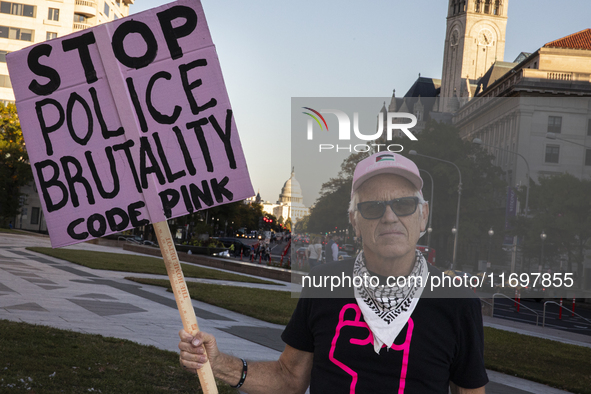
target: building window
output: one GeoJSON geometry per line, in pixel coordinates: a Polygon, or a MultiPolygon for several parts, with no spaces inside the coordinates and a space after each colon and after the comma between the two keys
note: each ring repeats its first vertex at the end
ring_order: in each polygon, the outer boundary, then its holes
{"type": "MultiPolygon", "coordinates": [[[[5,63],[6,63],[6,55],[10,52],[6,51],[1,51],[0,49],[0,62],[5,63]]],[[[591,121],[590,124],[591,126],[591,121]]]]}
{"type": "Polygon", "coordinates": [[[8,88],[12,88],[10,77],[7,75],[0,75],[0,87],[8,88]]]}
{"type": "Polygon", "coordinates": [[[113,16],[113,20],[115,20],[119,19],[119,18],[115,13],[113,16]]]}
{"type": "Polygon", "coordinates": [[[32,5],[21,4],[19,3],[3,2],[3,0],[0,4],[0,13],[16,15],[22,16],[33,17],[33,19],[36,15],[36,7],[32,5]]]}
{"type": "Polygon", "coordinates": [[[37,207],[32,207],[31,212],[31,224],[39,224],[39,217],[40,209],[37,207]]]}
{"type": "Polygon", "coordinates": [[[87,19],[84,15],[78,14],[74,14],[74,22],[77,23],[87,23],[87,19]]]}
{"type": "Polygon", "coordinates": [[[559,151],[560,147],[556,145],[547,145],[546,147],[545,158],[545,162],[548,163],[558,163],[559,161],[559,151]]]}
{"type": "Polygon", "coordinates": [[[59,9],[53,8],[49,8],[48,13],[48,20],[59,21],[59,9]]]}
{"type": "Polygon", "coordinates": [[[547,132],[556,133],[556,134],[561,133],[561,129],[562,117],[556,116],[549,116],[548,119],[548,125],[547,132]]]}
{"type": "Polygon", "coordinates": [[[26,29],[22,29],[4,26],[0,26],[0,38],[6,38],[18,40],[29,41],[33,41],[34,30],[26,29]]]}
{"type": "Polygon", "coordinates": [[[46,35],[46,40],[49,40],[57,38],[57,33],[55,32],[47,32],[46,35]]]}
{"type": "Polygon", "coordinates": [[[585,162],[585,166],[591,166],[591,149],[586,149],[585,162]]]}
{"type": "Polygon", "coordinates": [[[110,9],[108,4],[106,2],[104,5],[104,13],[108,18],[110,10],[110,9]]]}
{"type": "Polygon", "coordinates": [[[496,15],[500,15],[500,0],[495,0],[493,14],[496,15]]]}

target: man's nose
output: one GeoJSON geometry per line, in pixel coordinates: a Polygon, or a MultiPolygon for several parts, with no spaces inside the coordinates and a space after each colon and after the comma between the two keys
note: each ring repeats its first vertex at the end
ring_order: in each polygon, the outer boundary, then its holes
{"type": "Polygon", "coordinates": [[[395,214],[391,206],[387,204],[386,209],[386,210],[382,218],[382,221],[387,222],[395,222],[399,220],[398,216],[395,214]]]}

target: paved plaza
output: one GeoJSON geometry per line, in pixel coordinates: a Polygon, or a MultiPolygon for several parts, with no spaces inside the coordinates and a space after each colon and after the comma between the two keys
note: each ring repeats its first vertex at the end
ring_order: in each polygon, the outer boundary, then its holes
{"type": "MultiPolygon", "coordinates": [[[[124,279],[125,276],[168,278],[166,276],[134,274],[91,269],[26,250],[30,246],[50,246],[49,238],[39,236],[0,234],[0,319],[44,325],[81,332],[121,338],[171,351],[178,351],[178,332],[182,325],[173,294],[160,287],[141,285],[124,279]]],[[[201,330],[214,334],[222,351],[252,360],[268,360],[277,358],[285,345],[279,338],[284,326],[269,323],[217,307],[193,300],[193,304],[201,330]]],[[[489,370],[488,394],[556,394],[565,392],[542,385],[495,372],[489,370]]],[[[509,322],[500,319],[485,317],[485,324],[497,328],[585,346],[591,347],[591,337],[509,322]]],[[[118,248],[82,243],[69,248],[118,253],[131,253],[118,248]]],[[[290,285],[277,281],[277,285],[263,286],[291,292],[290,285]]],[[[256,284],[232,283],[232,285],[261,286],[256,284]]],[[[221,283],[213,280],[198,280],[209,283],[221,283]]]]}

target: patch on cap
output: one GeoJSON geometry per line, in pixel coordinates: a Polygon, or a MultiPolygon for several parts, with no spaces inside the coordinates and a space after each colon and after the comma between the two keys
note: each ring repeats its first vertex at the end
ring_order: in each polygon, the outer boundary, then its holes
{"type": "Polygon", "coordinates": [[[392,154],[381,154],[383,155],[376,156],[375,160],[376,162],[387,161],[396,161],[396,159],[394,155],[392,154]]]}

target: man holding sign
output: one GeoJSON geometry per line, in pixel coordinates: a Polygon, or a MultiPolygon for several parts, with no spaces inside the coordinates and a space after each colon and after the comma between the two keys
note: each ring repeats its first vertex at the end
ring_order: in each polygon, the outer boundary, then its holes
{"type": "Polygon", "coordinates": [[[416,250],[416,244],[426,226],[429,208],[421,193],[423,182],[415,164],[404,156],[382,151],[359,162],[354,173],[349,216],[357,237],[362,237],[363,249],[355,259],[321,265],[311,272],[315,279],[309,283],[321,283],[320,279],[343,278],[340,287],[335,289],[330,282],[324,286],[304,286],[298,305],[282,336],[286,346],[278,361],[248,364],[243,360],[219,352],[214,336],[201,332],[193,336],[182,330],[180,334],[181,365],[190,370],[199,370],[205,361],[210,360],[214,375],[250,393],[304,393],[309,384],[311,393],[428,393],[447,394],[450,387],[453,393],[482,394],[488,381],[483,360],[483,333],[480,303],[466,288],[440,289],[427,286],[428,275],[442,275],[439,271],[427,264],[422,254],[416,250]],[[360,279],[347,282],[346,277],[360,279]],[[376,278],[377,284],[366,278],[376,278]]]}

